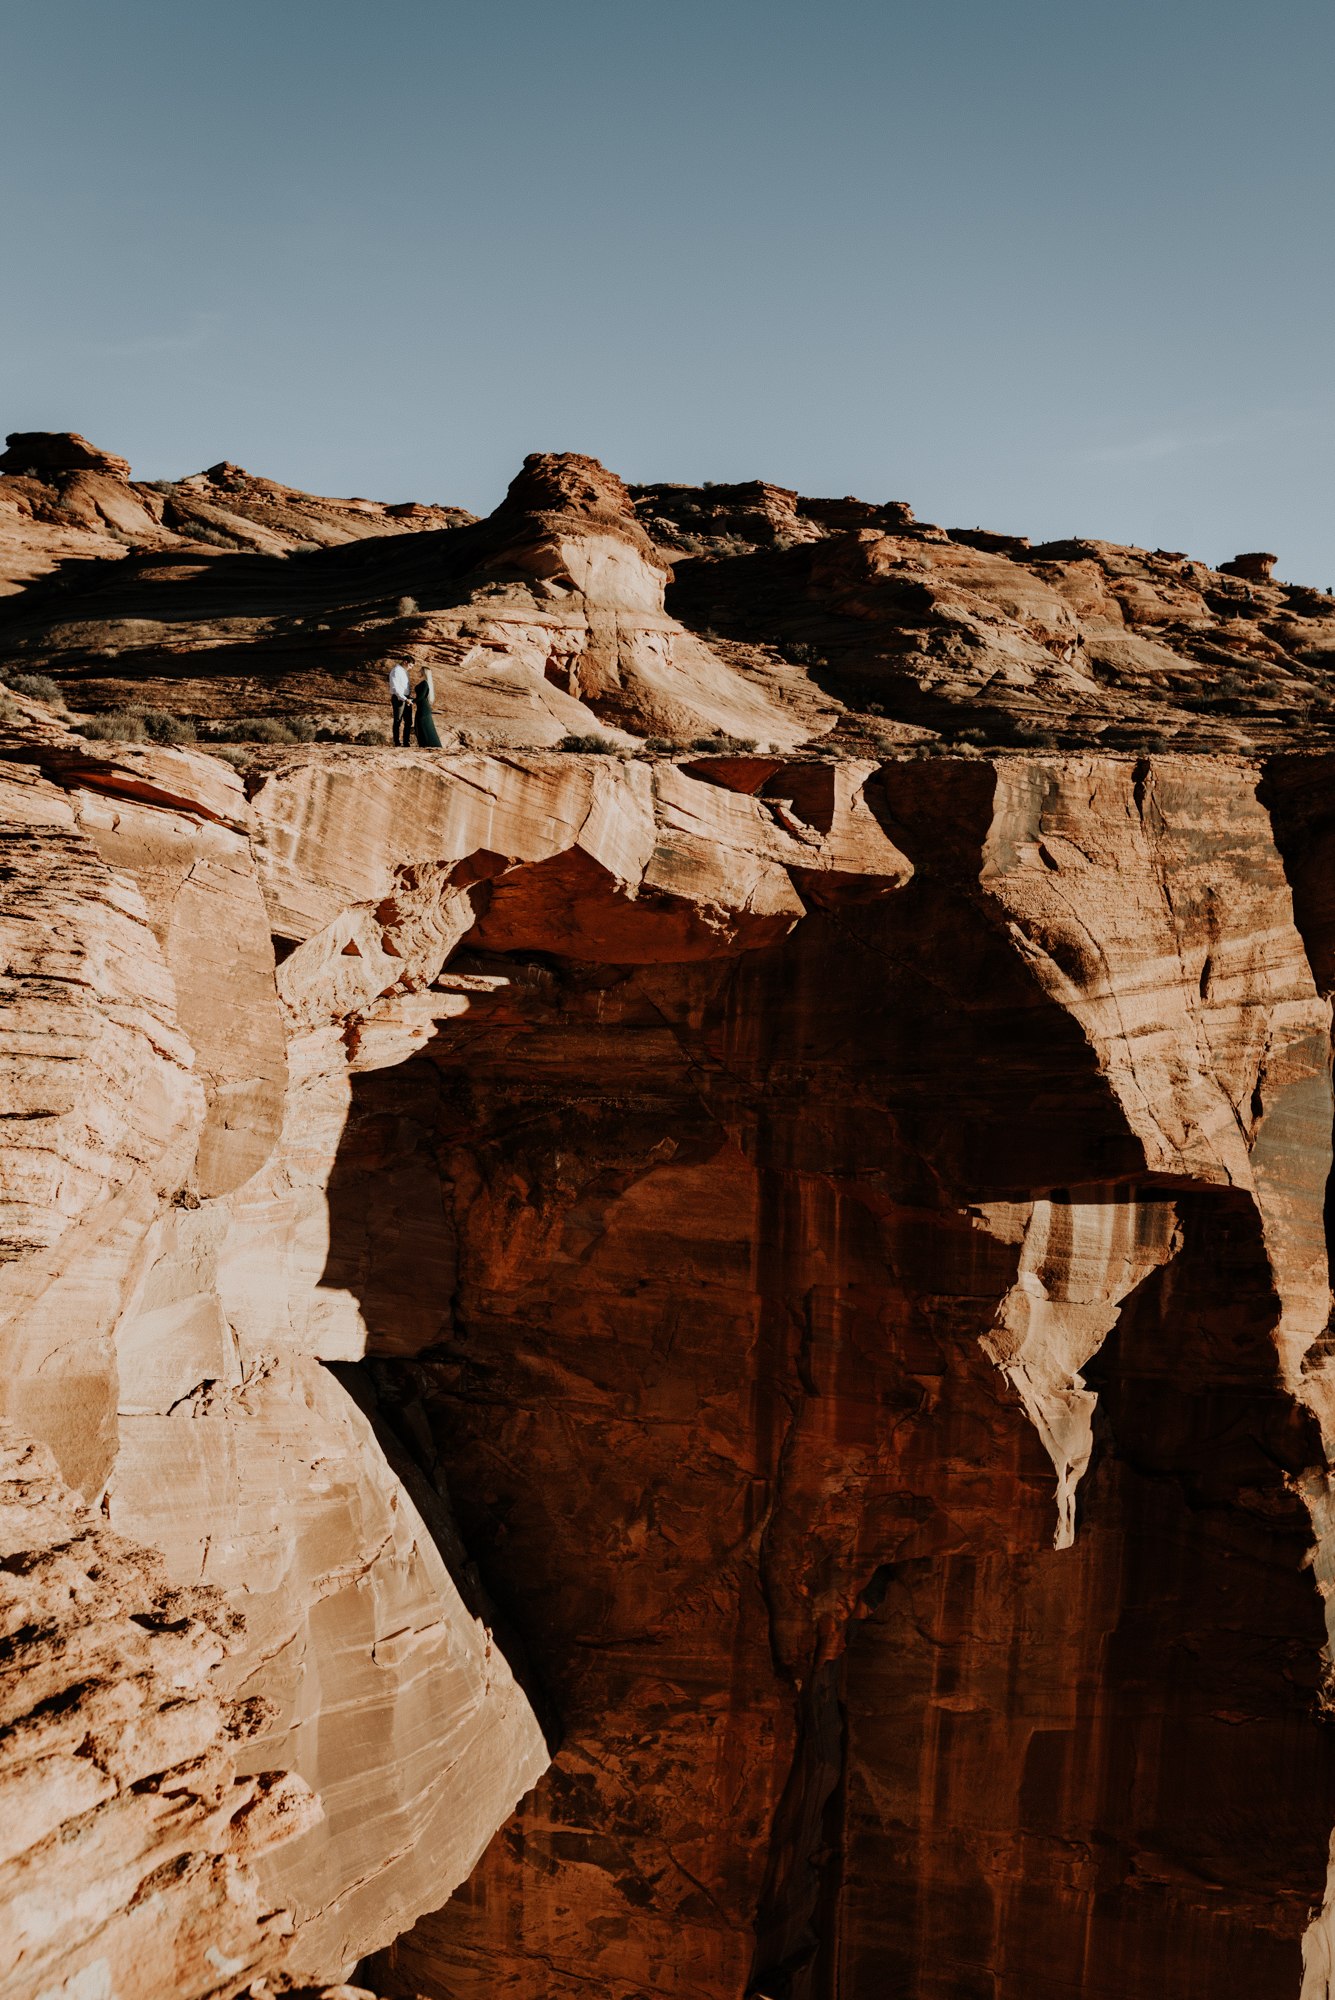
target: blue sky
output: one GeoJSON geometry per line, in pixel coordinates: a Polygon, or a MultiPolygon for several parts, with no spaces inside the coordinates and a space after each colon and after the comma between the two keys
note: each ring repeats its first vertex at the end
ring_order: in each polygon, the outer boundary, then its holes
{"type": "Polygon", "coordinates": [[[131,458],[137,477],[178,476],[223,457],[312,490],[492,507],[528,450],[585,450],[633,481],[765,478],[809,492],[911,501],[922,518],[1049,537],[1071,533],[1185,549],[1214,562],[1257,546],[1278,551],[1283,576],[1335,585],[1335,241],[1335,11],[1326,0],[974,4],[680,0],[673,6],[432,0],[214,0],[0,0],[5,62],[0,147],[0,429],[75,428],[131,458]]]}

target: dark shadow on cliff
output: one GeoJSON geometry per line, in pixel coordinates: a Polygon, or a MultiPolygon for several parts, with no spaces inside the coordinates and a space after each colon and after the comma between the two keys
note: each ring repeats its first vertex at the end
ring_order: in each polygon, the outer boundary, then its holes
{"type": "MultiPolygon", "coordinates": [[[[468,1558],[534,1659],[565,1734],[561,1756],[445,1910],[421,1921],[376,1968],[382,1990],[476,2000],[498,1985],[561,2000],[644,1985],[652,1962],[690,1963],[702,1988],[798,2000],[1066,2000],[1073,1986],[1125,2000],[1194,1995],[1182,1951],[1287,1980],[1335,1811],[1311,1689],[1320,1613],[1283,1474],[1312,1453],[1275,1381],[1273,1292],[1251,1209],[1226,1196],[1184,1195],[1187,1247],[1129,1303],[1101,1379],[1110,1430],[1085,1492],[1076,1549],[1054,1553],[1052,1465],[1008,1384],[977,1346],[1014,1274],[1016,1252],[979,1227],[971,1203],[1133,1188],[1139,1153],[1084,1038],[984,918],[949,846],[927,841],[910,888],[872,908],[812,914],[783,947],[696,966],[589,967],[547,956],[506,1020],[447,1022],[422,1058],[353,1083],[354,1111],[330,1198],[352,1233],[331,1255],[330,1278],[361,1295],[377,1343],[393,1340],[394,1293],[354,1234],[381,1178],[410,1164],[445,1190],[453,1293],[419,1301],[425,1346],[362,1363],[396,1438],[452,1497],[468,1558]],[[1269,1803],[1291,1871],[1261,1898],[1245,1893],[1260,1796],[1269,1803]]],[[[388,1255],[394,1283],[418,1265],[409,1231],[388,1255]]]]}

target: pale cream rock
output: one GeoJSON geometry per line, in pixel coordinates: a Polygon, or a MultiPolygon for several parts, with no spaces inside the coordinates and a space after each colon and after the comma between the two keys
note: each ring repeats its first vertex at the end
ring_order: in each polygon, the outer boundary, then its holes
{"type": "Polygon", "coordinates": [[[116,1328],[120,1415],[164,1414],[206,1382],[239,1388],[242,1376],[237,1344],[218,1293],[218,1254],[231,1220],[223,1204],[211,1203],[197,1209],[173,1208],[155,1222],[148,1235],[146,1269],[116,1328]]]}
{"type": "MultiPolygon", "coordinates": [[[[1302,1374],[1302,1358],[1328,1322],[1330,1295],[1320,1204],[1311,1187],[1293,1186],[1288,1126],[1294,1118],[1330,1130],[1329,1004],[1316,990],[1253,769],[1212,765],[1209,792],[1191,784],[1180,760],[1143,765],[1074,759],[998,762],[993,816],[980,879],[1020,953],[1044,989],[1080,1022],[1153,1173],[1248,1190],[1255,1198],[1284,1311],[1277,1335],[1281,1365],[1294,1393],[1315,1408],[1325,1392],[1302,1374]]],[[[1110,1262],[1104,1293],[1044,1293],[1025,1235],[1020,1274],[988,1349],[1016,1385],[1059,1473],[1058,1547],[1068,1546],[1074,1531],[1074,1491],[1088,1460],[1093,1399],[1078,1372],[1116,1321],[1115,1305],[1172,1247],[1145,1264],[1110,1262]]]]}
{"type": "Polygon", "coordinates": [[[259,1871],[271,1894],[290,1906],[300,1927],[291,1962],[312,1972],[349,1961],[385,1942],[467,1875],[494,1830],[547,1764],[546,1750],[531,1711],[483,1627],[469,1615],[417,1511],[388,1465],[365,1418],[328,1373],[313,1362],[295,1357],[253,1366],[243,1389],[201,1397],[192,1413],[127,1419],[107,1506],[113,1524],[162,1548],[172,1577],[218,1584],[247,1616],[247,1647],[224,1671],[229,1694],[265,1697],[279,1705],[278,1724],[244,1754],[243,1762],[294,1769],[325,1801],[322,1824],[259,1871]]]}
{"type": "Polygon", "coordinates": [[[216,1591],[172,1588],[158,1552],[115,1534],[60,1481],[51,1451],[0,1422],[0,1573],[0,1633],[8,1640],[0,1682],[0,1995],[5,2000],[42,2000],[43,1994],[133,2000],[232,1994],[281,1964],[292,1923],[261,1891],[252,1863],[261,1855],[308,1832],[320,1819],[320,1803],[298,1775],[268,1770],[238,1779],[231,1727],[245,1723],[220,1696],[219,1665],[240,1640],[239,1630],[216,1591]]]}
{"type": "Polygon", "coordinates": [[[5,967],[3,1029],[0,1033],[0,1182],[0,1236],[8,1259],[0,1270],[0,1316],[6,1360],[2,1401],[8,1414],[53,1446],[67,1481],[92,1497],[100,1490],[114,1457],[116,1397],[111,1333],[143,1260],[146,1232],[159,1206],[184,1182],[194,1157],[204,1107],[192,1049],[176,1023],[175,986],[136,886],[107,868],[86,838],[73,827],[29,824],[4,829],[6,876],[0,931],[5,967]]]}
{"type": "Polygon", "coordinates": [[[1329,1002],[1319,995],[1293,915],[1292,895],[1257,790],[1256,769],[1212,762],[1209,790],[1194,782],[1190,761],[1072,759],[998,762],[994,811],[980,879],[1018,950],[1044,989],[1079,1021],[1144,1152],[1145,1170],[1250,1191],[1257,1201],[1285,1312],[1278,1338],[1285,1375],[1301,1394],[1301,1359],[1325,1325],[1330,1303],[1324,1238],[1309,1190],[1290,1186],[1284,1126],[1292,1118],[1330,1125],[1329,1002]]]}
{"type": "Polygon", "coordinates": [[[1123,1299],[1180,1248],[1181,1237],[1172,1203],[1120,1199],[1111,1187],[1102,1202],[984,1204],[979,1208],[990,1234],[1021,1246],[1016,1278],[999,1312],[996,1329],[981,1344],[1015,1388],[1056,1469],[1058,1518],[1053,1547],[1065,1549],[1074,1543],[1076,1488],[1090,1462],[1095,1394],[1086,1388],[1079,1370],[1094,1356],[1116,1323],[1123,1299]]]}
{"type": "Polygon", "coordinates": [[[204,1088],[207,1111],[191,1176],[191,1185],[203,1195],[225,1193],[249,1179],[269,1155],[281,1128],[286,1077],[285,1033],[273,986],[273,954],[267,917],[247,837],[198,811],[187,813],[82,788],[73,793],[80,824],[109,865],[132,875],[144,896],[148,915],[176,984],[178,1020],[194,1049],[196,1072],[204,1088]]]}

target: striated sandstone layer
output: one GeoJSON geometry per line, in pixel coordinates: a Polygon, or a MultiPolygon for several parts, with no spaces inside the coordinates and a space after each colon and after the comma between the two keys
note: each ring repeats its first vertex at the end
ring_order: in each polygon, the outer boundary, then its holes
{"type": "Polygon", "coordinates": [[[226,1700],[218,1666],[244,1643],[244,1624],[215,1587],[170,1584],[161,1552],[117,1534],[60,1481],[51,1452],[0,1424],[0,1604],[4,1645],[0,1682],[0,1935],[0,1993],[12,2000],[43,1992],[81,2000],[93,1994],[139,2000],[240,1991],[282,1965],[292,1919],[263,1896],[254,1866],[260,1856],[300,1836],[322,1817],[319,1801],[296,1774],[258,1767],[251,1778],[237,1777],[238,1748],[263,1732],[270,1713],[262,1699],[226,1700]]]}
{"type": "MultiPolygon", "coordinates": [[[[85,1979],[87,1994],[238,1993],[258,1976],[336,1978],[466,1876],[493,1830],[547,1762],[541,1732],[485,1622],[489,1611],[442,1500],[376,1431],[305,1334],[324,1256],[302,1262],[293,1187],[319,1186],[324,1161],[302,1100],[290,1089],[284,1017],[242,785],[226,766],[176,751],[90,748],[46,730],[7,766],[3,922],[11,992],[4,1020],[6,1099],[5,1409],[48,1482],[56,1469],[98,1509],[86,1585],[70,1570],[79,1626],[113,1621],[97,1642],[127,1682],[107,1695],[113,1722],[153,1705],[153,1672],[186,1689],[208,1678],[209,1701],[184,1736],[144,1730],[126,1785],[174,1804],[116,1818],[120,1765],[101,1756],[99,1683],[62,1633],[59,1600],[9,1582],[44,1570],[48,1542],[15,1530],[0,1590],[16,1640],[5,1752],[18,1763],[10,1822],[18,1866],[44,1881],[52,1841],[74,1867],[84,1846],[108,1878],[95,1897],[78,1882],[71,1914],[38,1908],[16,1877],[15,2000],[85,1979]],[[243,1877],[229,1871],[227,1826],[255,1796],[312,1801],[282,1821],[282,1860],[251,1839],[243,1877]],[[174,1635],[194,1591],[226,1635],[181,1679],[174,1635]],[[229,1705],[249,1723],[223,1765],[210,1749],[229,1705]],[[259,1171],[279,1149],[294,1108],[297,1126],[276,1191],[260,1190],[259,1171]],[[114,1586],[126,1559],[148,1567],[148,1579],[127,1602],[114,1586]],[[39,1667],[48,1656],[67,1662],[57,1683],[39,1667]],[[63,1719],[53,1736],[42,1718],[54,1703],[63,1719]],[[182,1874],[184,1900],[158,1894],[182,1874]]],[[[333,1114],[326,1155],[338,1150],[338,1108],[321,1099],[315,1119],[333,1114]]]]}
{"type": "MultiPolygon", "coordinates": [[[[1120,1995],[1298,1993],[1309,1911],[1321,1903],[1335,1792],[1320,1691],[1329,1307],[1323,1207],[1329,1170],[1331,956],[1323,929],[1326,760],[1028,759],[805,762],[304,750],[273,754],[240,779],[186,751],[86,744],[35,729],[8,768],[13,1074],[30,1088],[9,1128],[61,1199],[15,1230],[13,1409],[132,1543],[245,1620],[211,1669],[215,1700],[253,1704],[255,1734],[234,1753],[246,1773],[286,1772],[322,1816],[255,1858],[248,1907],[282,1933],[282,1978],[335,1979],[377,1947],[378,1992],[1120,1995]],[[71,1023],[115,1055],[75,1064],[87,1097],[60,1109],[71,1023]],[[72,1318],[82,1255],[97,1257],[99,1318],[72,1318]],[[558,1747],[552,1770],[516,1666],[558,1747]]],[[[1329,1946],[1324,1917],[1306,1937],[1310,2000],[1329,1946]]]]}

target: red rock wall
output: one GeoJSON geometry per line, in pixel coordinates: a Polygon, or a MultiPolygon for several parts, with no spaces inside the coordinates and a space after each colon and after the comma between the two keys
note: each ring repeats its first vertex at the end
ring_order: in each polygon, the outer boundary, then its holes
{"type": "MultiPolygon", "coordinates": [[[[828,2000],[1292,1993],[1327,2000],[1335,1902],[1321,1904],[1335,1792],[1321,1704],[1323,1601],[1335,1579],[1325,1204],[1332,1122],[1324,768],[1319,761],[1017,759],[895,764],[296,752],[250,784],[186,753],[73,745],[54,728],[7,771],[7,895],[10,1250],[3,1297],[10,1406],[168,1589],[215,1584],[248,1625],[237,1651],[204,1663],[200,1715],[264,1698],[239,1767],[300,1774],[325,1811],[247,1874],[230,1993],[282,1951],[285,1977],[326,1980],[387,1939],[370,1984],[435,2000],[628,2000],[645,1993],[828,2000]],[[545,1763],[529,1695],[560,1754],[469,1875],[475,1856],[545,1763]]],[[[133,1953],[155,1849],[50,1956],[23,1942],[13,2000],[133,1953]]],[[[62,1738],[34,1854],[112,1822],[117,1773],[62,1738]]],[[[221,1859],[177,1927],[176,1983],[205,1995],[221,1859]]],[[[19,1622],[36,1540],[17,1534],[0,1585],[19,1622]]],[[[3,1755],[29,1762],[21,1689],[3,1755]]]]}
{"type": "MultiPolygon", "coordinates": [[[[1064,1995],[1298,1994],[1308,1913],[1322,1898],[1335,1769],[1317,1698],[1325,1636],[1300,1477],[1322,1459],[1319,1427],[1282,1352],[1310,1341],[1331,1130],[1328,1030],[1254,778],[1218,767],[1084,766],[1037,773],[1025,806],[988,771],[900,767],[877,807],[915,878],[876,905],[812,912],[785,943],[718,964],[627,968],[527,955],[455,961],[515,981],[490,1009],[441,1025],[417,1099],[450,1199],[459,1276],[449,1341],[430,1361],[371,1363],[385,1415],[449,1481],[469,1548],[524,1639],[565,1735],[557,1760],[461,1891],[376,1963],[386,1992],[437,1996],[699,1994],[1055,2000],[1064,1995]],[[1054,1549],[1056,1471],[1044,1414],[1093,1429],[1071,1547],[1054,1549]],[[1005,1375],[985,1350],[1018,1294],[1048,1313],[1005,1375]],[[1072,1281],[1070,1246],[1107,1246],[1103,1280],[1072,1281]],[[1025,1249],[1032,1203],[1047,1202],[1048,1260],[1025,1249]],[[1090,1298],[1103,1328],[1070,1366],[1090,1298]]],[[[356,1080],[350,1146],[391,1108],[383,1076],[356,1080]]]]}

